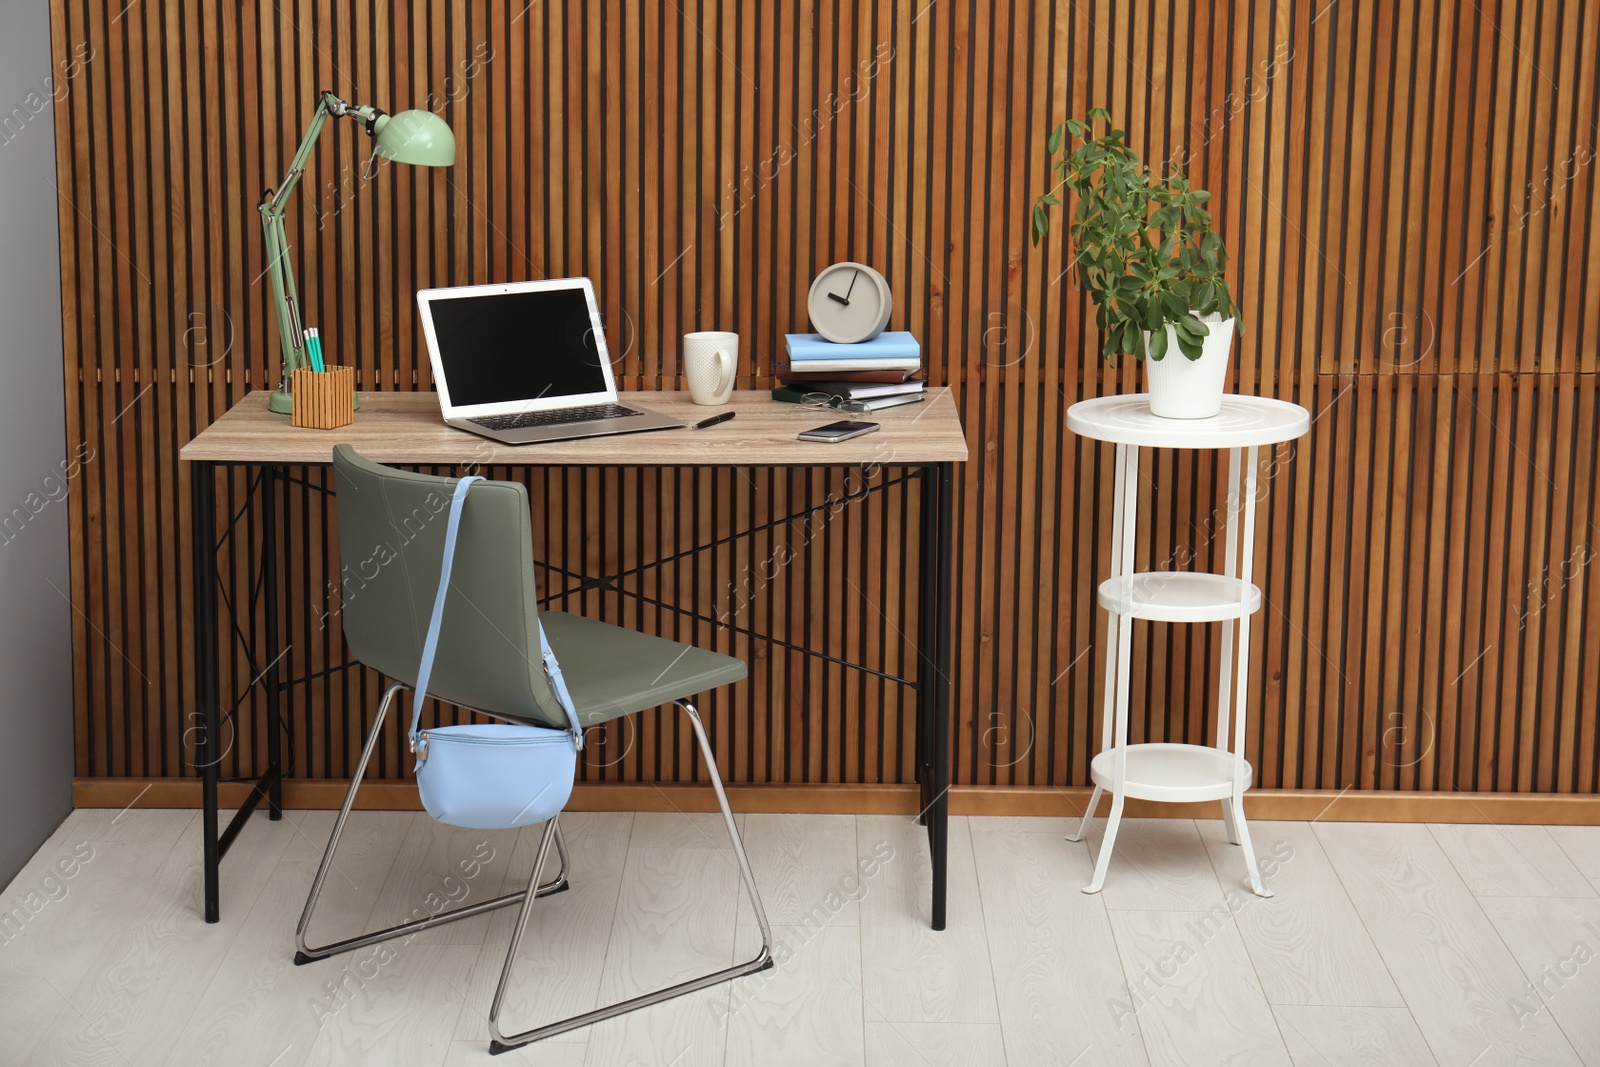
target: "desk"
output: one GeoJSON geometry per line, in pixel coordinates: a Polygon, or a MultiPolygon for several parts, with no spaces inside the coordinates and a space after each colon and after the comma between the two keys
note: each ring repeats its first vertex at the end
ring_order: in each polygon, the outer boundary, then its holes
{"type": "MultiPolygon", "coordinates": [[[[833,420],[833,414],[772,401],[765,391],[736,391],[730,406],[737,418],[707,430],[676,430],[512,447],[445,426],[433,392],[363,392],[355,423],[335,431],[291,428],[284,416],[268,413],[266,392],[252,392],[181,449],[181,459],[191,463],[197,716],[199,735],[197,758],[202,774],[205,920],[218,922],[220,861],[264,796],[272,820],[282,815],[282,766],[279,712],[281,652],[278,643],[276,472],[278,467],[330,465],[333,445],[348,442],[369,459],[392,465],[436,465],[700,467],[723,466],[850,467],[872,464],[907,469],[921,480],[921,589],[918,628],[917,702],[916,773],[932,863],[932,926],[945,928],[949,763],[953,464],[967,460],[968,451],[955,403],[947,388],[936,388],[924,402],[872,414],[882,431],[837,444],[799,442],[798,431],[833,420]],[[217,791],[221,758],[216,543],[215,472],[218,467],[258,468],[262,486],[262,595],[268,641],[261,662],[267,719],[267,763],[246,800],[219,835],[217,791]]],[[[623,401],[696,421],[715,410],[693,406],[686,391],[623,393],[623,401]]]]}

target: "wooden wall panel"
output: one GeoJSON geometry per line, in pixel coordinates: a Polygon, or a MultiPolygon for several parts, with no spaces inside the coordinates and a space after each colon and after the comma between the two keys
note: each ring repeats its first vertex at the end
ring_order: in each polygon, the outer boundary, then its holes
{"type": "MultiPolygon", "coordinates": [[[[320,88],[391,109],[429,107],[449,119],[463,148],[451,170],[369,169],[355,129],[328,129],[293,205],[291,240],[308,319],[369,389],[431,388],[412,296],[422,286],[583,274],[596,279],[618,376],[629,389],[679,386],[676,337],[693,328],[737,329],[743,340],[740,385],[767,386],[783,332],[805,327],[804,293],[820,266],[849,257],[883,268],[896,292],[895,325],[923,339],[930,379],[956,388],[974,457],[958,477],[954,677],[957,781],[968,784],[1080,786],[1097,741],[1105,621],[1091,595],[1107,563],[1110,454],[1065,432],[1064,409],[1079,398],[1140,388],[1140,369],[1100,363],[1091,309],[1066,278],[1070,249],[1025,243],[1029,197],[1046,182],[1042,135],[1062,117],[1107,104],[1149,160],[1181,163],[1214,195],[1248,329],[1236,345],[1236,389],[1297,400],[1316,414],[1312,435],[1267,457],[1256,568],[1268,599],[1255,641],[1250,707],[1258,782],[1293,789],[1600,792],[1600,596],[1595,595],[1599,241],[1595,156],[1600,137],[1594,0],[1468,5],[885,0],[491,3],[464,0],[171,4],[53,0],[54,61],[77,60],[56,102],[69,434],[83,467],[71,485],[78,773],[85,777],[192,777],[188,473],[176,450],[241,395],[276,381],[255,197],[279,178],[320,88]]],[[[907,782],[913,702],[904,687],[837,662],[882,662],[891,677],[914,666],[917,492],[909,485],[850,501],[866,474],[688,470],[656,474],[551,469],[526,473],[548,590],[560,606],[733,651],[751,662],[751,681],[710,701],[728,775],[739,782],[907,782]],[[755,525],[763,531],[695,558],[686,547],[755,525]]],[[[292,775],[343,777],[377,697],[377,678],[340,667],[333,523],[322,472],[294,470],[282,493],[286,664],[309,679],[287,698],[292,775]]],[[[223,687],[238,697],[226,773],[248,773],[261,746],[260,496],[235,472],[218,495],[225,595],[223,687]]],[[[1137,628],[1135,737],[1208,738],[1218,631],[1137,628]]],[[[1161,454],[1146,461],[1139,564],[1217,565],[1219,482],[1214,456],[1161,454]]],[[[689,779],[697,772],[688,737],[670,719],[647,715],[595,740],[584,773],[590,780],[689,779]]],[[[397,743],[379,754],[381,777],[407,774],[397,743]]]]}

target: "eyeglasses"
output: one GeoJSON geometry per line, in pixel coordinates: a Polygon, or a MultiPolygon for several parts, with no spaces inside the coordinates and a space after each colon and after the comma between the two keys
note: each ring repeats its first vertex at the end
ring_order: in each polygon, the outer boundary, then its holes
{"type": "Polygon", "coordinates": [[[846,399],[832,394],[820,392],[814,392],[803,395],[801,403],[804,407],[817,409],[829,408],[853,414],[860,414],[868,412],[869,408],[863,401],[846,399]]]}

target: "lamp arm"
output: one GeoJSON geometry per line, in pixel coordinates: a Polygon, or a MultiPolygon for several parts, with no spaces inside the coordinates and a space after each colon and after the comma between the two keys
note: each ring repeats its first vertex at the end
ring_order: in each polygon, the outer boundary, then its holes
{"type": "Polygon", "coordinates": [[[323,91],[310,123],[282,181],[276,189],[265,191],[257,207],[262,220],[267,266],[276,313],[283,366],[283,378],[273,398],[272,411],[289,412],[288,386],[294,371],[310,364],[305,358],[296,282],[288,257],[289,247],[284,221],[285,202],[300,181],[316,142],[329,117],[348,117],[363,124],[369,135],[373,134],[377,120],[384,114],[376,108],[349,104],[330,91],[323,91]]]}
{"type": "Polygon", "coordinates": [[[271,206],[275,212],[281,211],[285,202],[301,178],[317,139],[329,117],[348,117],[363,124],[370,137],[373,133],[376,120],[385,113],[371,106],[349,104],[330,91],[324,91],[300,145],[281,183],[271,198],[271,206]]]}
{"type": "Polygon", "coordinates": [[[263,207],[262,214],[265,250],[268,258],[267,271],[276,312],[282,360],[282,379],[278,388],[285,391],[294,371],[308,365],[304,356],[296,289],[292,269],[287,260],[288,248],[282,215],[270,213],[263,207]]]}
{"type": "Polygon", "coordinates": [[[267,267],[276,312],[284,376],[278,390],[284,391],[295,370],[309,365],[304,353],[297,288],[292,267],[288,259],[289,247],[284,220],[286,202],[302,177],[316,142],[330,116],[349,116],[366,122],[369,127],[376,113],[372,108],[352,107],[330,91],[321,94],[309,125],[283,179],[276,189],[265,192],[258,207],[262,221],[267,267]]]}

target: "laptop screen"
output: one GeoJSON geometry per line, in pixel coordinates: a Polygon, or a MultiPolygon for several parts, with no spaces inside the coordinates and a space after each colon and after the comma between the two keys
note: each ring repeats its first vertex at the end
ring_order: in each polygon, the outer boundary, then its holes
{"type": "Polygon", "coordinates": [[[440,362],[452,406],[468,406],[554,398],[607,392],[608,387],[583,288],[574,287],[435,299],[428,303],[440,362]]]}

